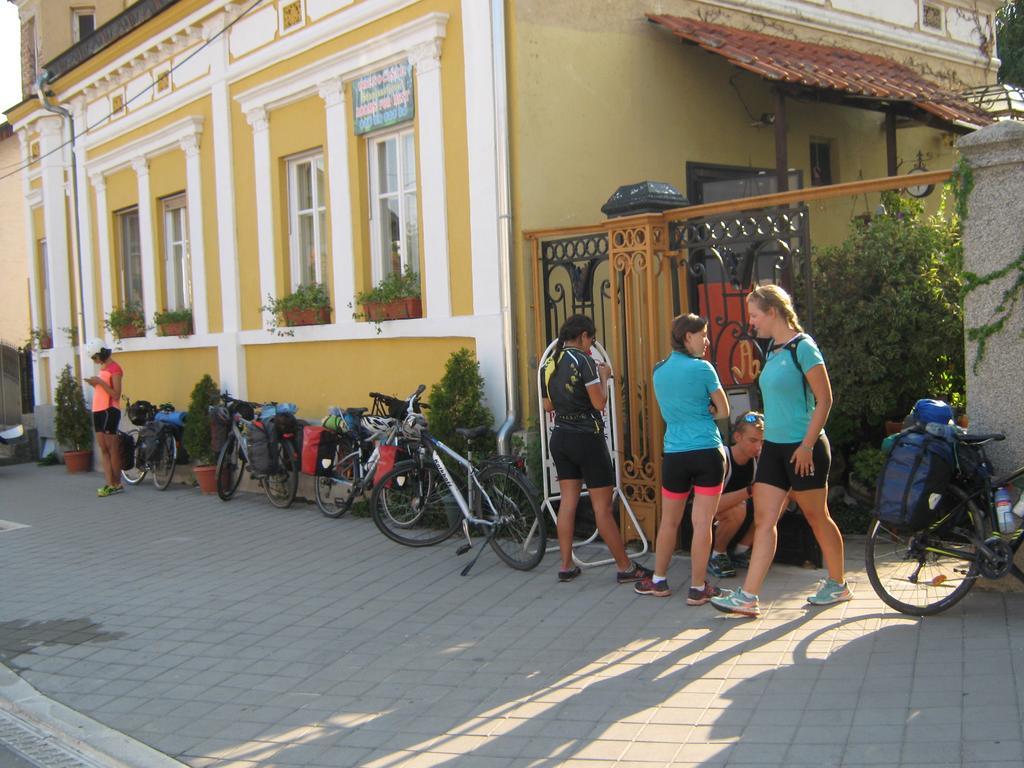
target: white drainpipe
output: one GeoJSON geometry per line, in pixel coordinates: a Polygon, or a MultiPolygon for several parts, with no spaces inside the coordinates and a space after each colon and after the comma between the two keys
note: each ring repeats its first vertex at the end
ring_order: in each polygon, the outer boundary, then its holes
{"type": "Polygon", "coordinates": [[[517,423],[518,393],[516,374],[515,338],[513,324],[512,286],[513,280],[511,257],[514,237],[511,214],[511,188],[505,31],[505,0],[491,0],[491,19],[495,116],[495,137],[497,160],[496,174],[498,199],[498,247],[501,309],[504,353],[506,416],[497,433],[499,454],[508,455],[511,451],[511,435],[517,423]]]}

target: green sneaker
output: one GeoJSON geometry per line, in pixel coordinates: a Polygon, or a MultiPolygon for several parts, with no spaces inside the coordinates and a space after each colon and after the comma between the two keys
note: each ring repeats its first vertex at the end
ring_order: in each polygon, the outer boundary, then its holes
{"type": "Polygon", "coordinates": [[[847,601],[852,600],[852,592],[847,583],[840,583],[829,578],[819,580],[817,591],[812,595],[807,597],[807,602],[813,605],[820,606],[825,606],[847,601]]]}
{"type": "Polygon", "coordinates": [[[707,569],[707,573],[716,578],[730,578],[736,576],[736,571],[732,563],[728,554],[725,553],[713,554],[708,563],[707,569]]]}
{"type": "Polygon", "coordinates": [[[757,595],[749,595],[740,588],[730,591],[723,591],[720,595],[711,597],[710,602],[713,607],[720,611],[727,613],[733,613],[747,616],[756,617],[760,615],[757,595]]]}
{"type": "Polygon", "coordinates": [[[123,492],[123,486],[105,486],[97,490],[97,497],[103,498],[123,492]]]}

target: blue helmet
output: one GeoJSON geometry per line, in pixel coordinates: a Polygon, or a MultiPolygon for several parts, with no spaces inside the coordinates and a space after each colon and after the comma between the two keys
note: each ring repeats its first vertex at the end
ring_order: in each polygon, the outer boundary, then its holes
{"type": "Polygon", "coordinates": [[[932,399],[920,399],[915,404],[912,410],[912,416],[919,424],[927,424],[931,423],[946,424],[952,423],[954,419],[954,413],[952,407],[944,401],[932,399]]]}

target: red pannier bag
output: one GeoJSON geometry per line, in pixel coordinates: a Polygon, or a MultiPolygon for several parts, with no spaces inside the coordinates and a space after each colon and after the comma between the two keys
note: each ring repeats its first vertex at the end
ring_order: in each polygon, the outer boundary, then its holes
{"type": "Polygon", "coordinates": [[[338,433],[320,426],[306,425],[303,430],[303,442],[301,462],[301,473],[308,475],[321,475],[330,473],[335,458],[334,453],[339,441],[338,433]],[[323,466],[326,458],[329,462],[328,467],[323,466]]]}
{"type": "Polygon", "coordinates": [[[375,472],[374,479],[375,484],[394,467],[397,454],[397,446],[391,445],[380,445],[379,450],[380,458],[375,472]]]}

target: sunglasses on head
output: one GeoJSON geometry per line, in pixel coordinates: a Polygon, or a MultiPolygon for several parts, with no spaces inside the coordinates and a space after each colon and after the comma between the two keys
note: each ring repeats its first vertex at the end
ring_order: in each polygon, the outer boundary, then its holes
{"type": "Polygon", "coordinates": [[[745,413],[741,418],[742,421],[747,423],[754,424],[763,422],[763,418],[760,414],[752,413],[745,413]]]}

